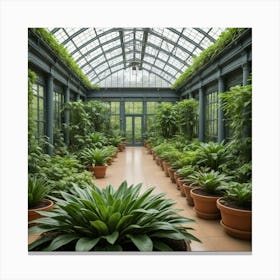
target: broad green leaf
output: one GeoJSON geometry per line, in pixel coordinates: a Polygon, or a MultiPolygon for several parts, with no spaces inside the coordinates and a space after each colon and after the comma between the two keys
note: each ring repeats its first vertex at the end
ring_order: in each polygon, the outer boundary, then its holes
{"type": "Polygon", "coordinates": [[[103,236],[103,238],[107,240],[107,242],[113,245],[115,243],[119,236],[119,232],[115,231],[113,233],[109,235],[103,236]]]}
{"type": "Polygon", "coordinates": [[[100,234],[104,235],[105,233],[105,236],[108,232],[108,228],[106,224],[102,221],[101,220],[98,220],[94,221],[90,221],[90,224],[96,229],[100,232],[100,234]]]}
{"type": "Polygon", "coordinates": [[[43,249],[43,251],[54,251],[62,246],[67,244],[76,239],[78,239],[78,237],[77,235],[69,234],[63,234],[58,236],[54,239],[53,240],[48,246],[43,249]]]}
{"type": "Polygon", "coordinates": [[[153,244],[154,248],[160,251],[172,251],[174,250],[165,243],[157,239],[158,240],[153,240],[153,244]]]}
{"type": "Polygon", "coordinates": [[[84,237],[82,238],[81,238],[77,241],[75,249],[77,251],[89,251],[99,242],[100,238],[95,238],[93,239],[84,237]]]}
{"type": "Polygon", "coordinates": [[[113,231],[116,227],[121,218],[121,214],[118,212],[115,213],[109,218],[108,225],[110,231],[113,231]]]}
{"type": "Polygon", "coordinates": [[[139,250],[144,252],[147,251],[152,251],[153,249],[153,243],[149,236],[145,234],[141,235],[132,235],[128,234],[127,236],[134,244],[139,250]]]}

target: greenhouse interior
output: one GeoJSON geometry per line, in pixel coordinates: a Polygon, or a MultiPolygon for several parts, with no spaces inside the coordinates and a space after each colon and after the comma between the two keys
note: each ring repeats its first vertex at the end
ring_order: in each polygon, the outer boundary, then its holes
{"type": "Polygon", "coordinates": [[[247,253],[252,251],[252,134],[251,130],[252,100],[252,28],[73,28],[28,28],[28,225],[28,251],[93,252],[99,251],[114,252],[180,252],[186,254],[190,252],[242,252],[247,253]]]}

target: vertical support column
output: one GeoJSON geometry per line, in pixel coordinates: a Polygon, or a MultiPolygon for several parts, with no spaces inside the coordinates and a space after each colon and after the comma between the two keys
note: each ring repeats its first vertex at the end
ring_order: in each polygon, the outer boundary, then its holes
{"type": "Polygon", "coordinates": [[[199,93],[199,140],[202,142],[204,142],[205,138],[205,96],[203,92],[202,86],[200,84],[199,93]]]}
{"type": "Polygon", "coordinates": [[[143,111],[142,126],[142,142],[144,141],[144,137],[143,133],[144,134],[146,135],[147,129],[147,101],[145,97],[144,96],[143,103],[143,111]]]}
{"type": "Polygon", "coordinates": [[[120,103],[120,115],[121,121],[120,128],[124,135],[125,133],[125,105],[124,100],[125,99],[121,98],[120,103]]]}
{"type": "Polygon", "coordinates": [[[245,63],[245,65],[244,63],[242,67],[243,71],[243,85],[247,85],[248,84],[249,70],[248,63],[245,63]]]}
{"type": "Polygon", "coordinates": [[[46,134],[48,138],[49,144],[50,144],[47,148],[47,150],[48,154],[52,156],[53,154],[53,146],[52,148],[53,142],[53,115],[54,111],[53,100],[53,78],[52,74],[50,74],[47,80],[47,87],[46,106],[47,111],[46,112],[46,134]]]}
{"type": "MultiPolygon", "coordinates": [[[[68,147],[70,143],[69,127],[70,121],[70,113],[69,109],[66,109],[65,112],[64,116],[65,122],[65,131],[64,129],[65,143],[68,147]]],[[[65,99],[64,97],[65,103],[71,102],[70,101],[70,91],[69,82],[68,80],[67,85],[65,92],[65,99]]]]}
{"type": "Polygon", "coordinates": [[[76,101],[79,101],[80,99],[80,89],[79,87],[78,92],[76,96],[76,101]]]}
{"type": "MultiPolygon", "coordinates": [[[[218,101],[218,141],[219,143],[223,141],[224,139],[224,116],[221,104],[221,100],[219,98],[218,101]]],[[[220,93],[224,92],[225,89],[224,85],[224,81],[219,72],[218,83],[218,93],[220,93]]]]}

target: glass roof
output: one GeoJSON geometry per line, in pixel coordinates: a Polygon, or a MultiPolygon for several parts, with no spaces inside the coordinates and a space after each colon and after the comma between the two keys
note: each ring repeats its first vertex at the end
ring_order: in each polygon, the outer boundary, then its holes
{"type": "Polygon", "coordinates": [[[101,85],[99,87],[170,87],[173,82],[192,64],[193,58],[210,45],[213,44],[220,34],[226,28],[54,28],[48,30],[54,35],[59,42],[65,46],[92,83],[101,85]]]}

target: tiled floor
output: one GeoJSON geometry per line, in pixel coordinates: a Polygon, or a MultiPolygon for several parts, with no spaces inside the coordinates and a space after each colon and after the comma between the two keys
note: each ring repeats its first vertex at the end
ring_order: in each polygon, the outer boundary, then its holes
{"type": "MultiPolygon", "coordinates": [[[[158,165],[153,160],[151,155],[147,153],[146,149],[143,147],[127,147],[124,152],[120,152],[112,165],[107,168],[106,178],[95,180],[96,185],[102,188],[110,184],[117,187],[125,180],[130,184],[137,184],[141,182],[143,185],[143,190],[148,187],[152,186],[156,187],[155,192],[165,192],[167,197],[177,201],[176,208],[181,209],[180,215],[190,218],[195,219],[196,222],[191,225],[195,230],[192,233],[202,241],[202,243],[194,242],[191,243],[191,248],[193,252],[199,251],[214,252],[251,252],[251,242],[237,239],[231,237],[226,234],[221,227],[218,220],[204,220],[197,217],[192,207],[188,206],[185,199],[176,188],[175,184],[171,183],[170,178],[165,176],[164,173],[158,165]]],[[[29,243],[37,237],[29,235],[29,243]]]]}

